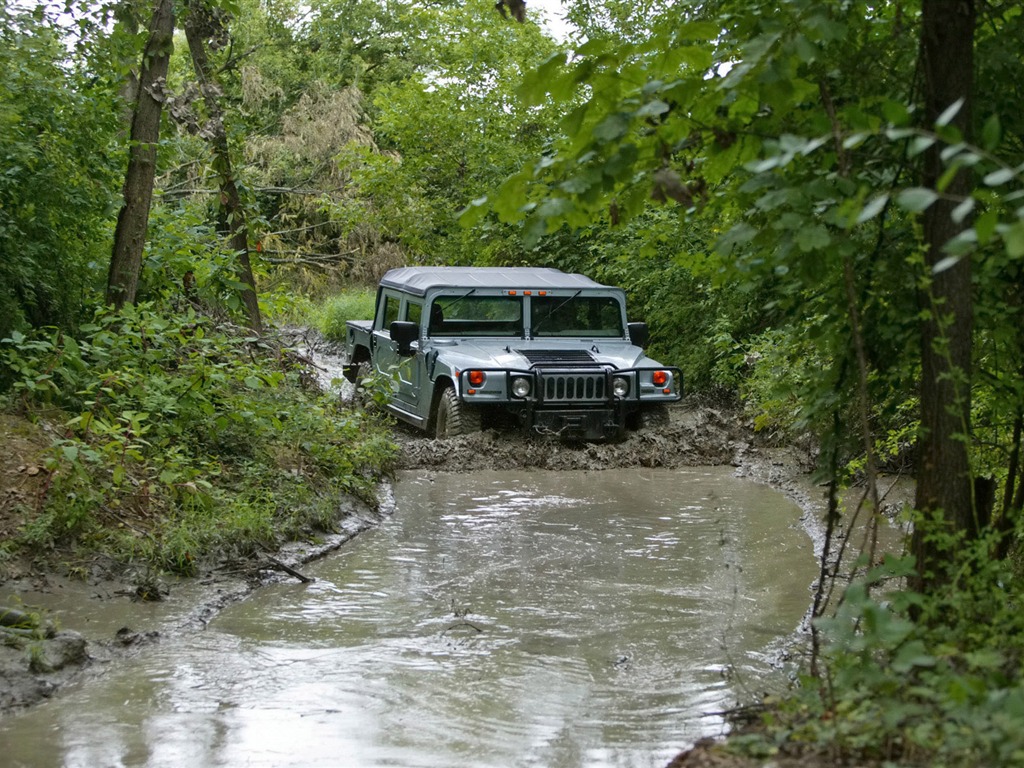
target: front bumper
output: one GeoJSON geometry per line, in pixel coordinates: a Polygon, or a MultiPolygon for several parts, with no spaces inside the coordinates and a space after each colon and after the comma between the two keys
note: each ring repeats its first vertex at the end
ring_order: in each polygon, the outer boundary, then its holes
{"type": "Polygon", "coordinates": [[[533,431],[575,439],[593,440],[612,439],[622,434],[627,416],[645,407],[677,402],[682,396],[682,372],[677,367],[617,369],[607,367],[599,368],[549,367],[518,370],[502,369],[469,369],[458,372],[459,393],[464,402],[471,405],[504,409],[516,414],[522,426],[533,431]],[[655,384],[657,371],[666,379],[655,384]],[[525,383],[526,392],[517,396],[517,385],[522,389],[525,383]]]}

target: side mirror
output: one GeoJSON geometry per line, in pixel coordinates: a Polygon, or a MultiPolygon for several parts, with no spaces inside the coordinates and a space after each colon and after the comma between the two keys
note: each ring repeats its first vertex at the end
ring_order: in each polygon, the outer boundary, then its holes
{"type": "Polygon", "coordinates": [[[416,353],[411,347],[412,342],[418,340],[419,336],[419,327],[416,323],[405,321],[393,321],[390,326],[390,335],[393,341],[397,343],[398,347],[397,351],[400,356],[410,356],[416,353]]]}
{"type": "Polygon", "coordinates": [[[642,348],[646,347],[649,341],[649,330],[646,322],[632,322],[627,324],[630,339],[633,344],[642,348]]]}

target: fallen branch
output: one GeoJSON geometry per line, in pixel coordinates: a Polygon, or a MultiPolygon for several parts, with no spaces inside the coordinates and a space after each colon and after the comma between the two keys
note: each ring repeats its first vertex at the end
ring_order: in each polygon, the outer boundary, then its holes
{"type": "Polygon", "coordinates": [[[345,253],[333,254],[306,252],[295,250],[265,250],[259,253],[262,259],[270,263],[292,263],[301,262],[305,263],[336,262],[342,261],[351,263],[358,251],[350,251],[345,253]],[[274,256],[283,257],[285,258],[274,258],[274,256]]]}
{"type": "Polygon", "coordinates": [[[313,583],[315,579],[307,576],[296,570],[290,566],[269,555],[264,555],[264,557],[269,564],[274,567],[281,570],[297,579],[303,583],[313,583]]]}
{"type": "Polygon", "coordinates": [[[450,631],[462,627],[468,627],[474,630],[478,633],[483,633],[483,630],[470,622],[466,621],[461,621],[451,625],[441,632],[442,637],[450,631]]]}

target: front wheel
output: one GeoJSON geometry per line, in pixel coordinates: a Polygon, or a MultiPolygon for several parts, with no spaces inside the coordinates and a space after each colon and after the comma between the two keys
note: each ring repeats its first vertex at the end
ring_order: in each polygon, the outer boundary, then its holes
{"type": "Polygon", "coordinates": [[[641,429],[646,429],[657,430],[667,428],[671,422],[670,413],[667,406],[663,405],[649,406],[640,411],[640,417],[639,421],[641,429]]]}
{"type": "Polygon", "coordinates": [[[435,428],[435,434],[437,438],[447,438],[460,436],[480,431],[481,427],[481,414],[479,410],[462,402],[457,395],[453,386],[447,386],[440,394],[437,410],[435,428]]]}

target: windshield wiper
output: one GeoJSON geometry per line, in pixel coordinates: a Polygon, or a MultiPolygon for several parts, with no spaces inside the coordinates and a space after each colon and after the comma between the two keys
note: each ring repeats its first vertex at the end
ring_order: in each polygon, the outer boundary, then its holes
{"type": "Polygon", "coordinates": [[[565,306],[576,299],[582,292],[582,288],[567,298],[552,309],[535,325],[531,327],[531,336],[536,336],[538,329],[554,315],[565,306]]]}
{"type": "MultiPolygon", "coordinates": [[[[467,292],[457,297],[449,303],[445,304],[442,308],[445,313],[446,313],[453,307],[463,300],[476,292],[477,288],[472,288],[467,292]]],[[[435,303],[439,303],[439,302],[435,300],[435,303]]]]}

